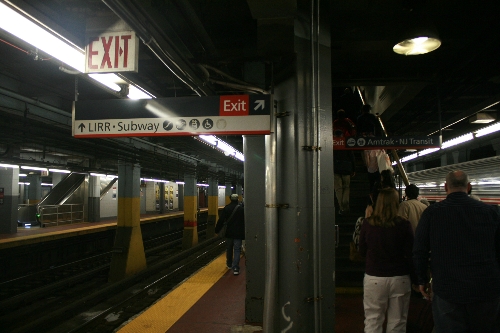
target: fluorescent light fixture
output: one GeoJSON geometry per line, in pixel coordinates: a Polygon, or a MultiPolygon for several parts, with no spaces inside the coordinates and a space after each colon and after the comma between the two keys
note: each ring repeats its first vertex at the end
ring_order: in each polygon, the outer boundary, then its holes
{"type": "Polygon", "coordinates": [[[53,186],[53,184],[47,183],[41,183],[41,186],[53,186]]]}
{"type": "Polygon", "coordinates": [[[27,174],[19,174],[19,177],[27,177],[27,174]]]}
{"type": "Polygon", "coordinates": [[[218,142],[218,138],[212,135],[199,135],[199,138],[204,141],[215,146],[217,146],[218,142]]]}
{"type": "Polygon", "coordinates": [[[121,91],[121,90],[120,86],[115,82],[119,82],[122,80],[115,74],[88,74],[88,76],[109,88],[117,92],[121,91]]]}
{"type": "Polygon", "coordinates": [[[204,187],[208,187],[209,185],[208,184],[204,184],[200,183],[201,184],[196,184],[197,186],[204,187]]]}
{"type": "Polygon", "coordinates": [[[244,161],[244,155],[241,153],[236,151],[234,157],[242,161],[244,161]]]}
{"type": "Polygon", "coordinates": [[[438,38],[428,37],[423,36],[419,37],[409,38],[404,40],[394,45],[393,50],[396,53],[404,55],[418,55],[428,53],[435,50],[441,46],[441,42],[438,38]]]}
{"type": "MultiPolygon", "coordinates": [[[[74,44],[45,25],[34,23],[38,20],[17,8],[17,11],[1,2],[0,3],[0,28],[23,40],[42,51],[61,61],[68,66],[73,68],[82,73],[85,73],[85,51],[74,44]],[[22,12],[22,16],[19,12],[22,12]]],[[[115,74],[111,73],[109,74],[89,74],[90,77],[113,90],[119,92],[121,89],[117,83],[124,81],[115,74]]],[[[130,84],[128,97],[132,99],[136,99],[155,98],[143,89],[130,84]]]]}
{"type": "Polygon", "coordinates": [[[227,156],[232,156],[239,160],[244,161],[244,155],[228,144],[219,138],[216,137],[212,135],[199,135],[198,137],[199,139],[208,143],[214,146],[214,148],[221,150],[227,156]]]}
{"type": "Polygon", "coordinates": [[[405,162],[416,158],[418,157],[418,153],[415,153],[404,157],[400,159],[401,162],[405,162]]]}
{"type": "Polygon", "coordinates": [[[19,166],[17,165],[6,164],[0,163],[0,167],[11,168],[19,168],[19,166]]]}
{"type": "MultiPolygon", "coordinates": [[[[37,48],[54,57],[71,67],[83,73],[84,72],[85,58],[84,51],[76,46],[72,44],[46,26],[42,27],[32,21],[6,5],[0,1],[0,28],[23,40],[37,48]]],[[[28,17],[30,16],[25,13],[22,13],[28,17]]]]}
{"type": "Polygon", "coordinates": [[[434,152],[440,150],[440,148],[427,148],[429,149],[425,149],[419,152],[418,153],[418,157],[423,156],[434,152]]]}
{"type": "Polygon", "coordinates": [[[58,173],[71,173],[71,171],[70,170],[56,169],[49,169],[49,172],[58,173]]]}
{"type": "Polygon", "coordinates": [[[169,183],[169,181],[167,180],[158,179],[148,178],[141,178],[139,179],[143,181],[158,182],[169,183]]]}
{"type": "Polygon", "coordinates": [[[479,112],[469,118],[469,122],[471,123],[480,124],[490,123],[496,120],[495,117],[487,113],[483,112],[479,112]]]}
{"type": "Polygon", "coordinates": [[[443,142],[441,149],[445,149],[462,143],[472,140],[474,137],[472,133],[468,133],[466,134],[453,139],[443,142]]]}
{"type": "Polygon", "coordinates": [[[131,99],[148,99],[155,98],[155,96],[144,90],[133,85],[129,85],[129,93],[127,97],[128,97],[131,99]]]}
{"type": "Polygon", "coordinates": [[[499,131],[500,131],[500,122],[499,122],[492,125],[485,127],[474,132],[476,137],[480,137],[486,135],[499,131]]]}
{"type": "Polygon", "coordinates": [[[22,185],[30,185],[30,183],[28,182],[20,182],[17,184],[22,185]]]}
{"type": "Polygon", "coordinates": [[[90,173],[90,176],[107,177],[106,176],[105,174],[94,173],[90,173]]]}
{"type": "Polygon", "coordinates": [[[47,168],[37,167],[25,166],[21,166],[21,169],[34,170],[47,171],[48,173],[48,169],[47,168]]]}
{"type": "Polygon", "coordinates": [[[499,185],[500,183],[500,181],[480,181],[475,184],[479,185],[499,185]]]}
{"type": "Polygon", "coordinates": [[[218,186],[219,189],[224,189],[227,187],[225,186],[218,186]]]}
{"type": "Polygon", "coordinates": [[[177,184],[185,184],[185,182],[181,181],[176,181],[177,184]]]}

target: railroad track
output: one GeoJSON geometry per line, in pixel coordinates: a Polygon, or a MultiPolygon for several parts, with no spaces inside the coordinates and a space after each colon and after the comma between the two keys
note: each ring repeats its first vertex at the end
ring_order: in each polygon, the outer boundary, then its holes
{"type": "MultiPolygon", "coordinates": [[[[30,318],[30,324],[36,317],[36,322],[60,313],[62,309],[71,308],[87,295],[97,295],[89,299],[94,302],[101,300],[97,296],[101,290],[114,289],[107,281],[108,277],[111,252],[102,254],[21,277],[0,284],[0,323],[1,331],[10,332],[45,332],[39,328],[44,326],[26,328],[26,318],[30,318]]],[[[167,235],[144,241],[147,260],[148,271],[158,269],[167,262],[170,266],[190,252],[182,252],[180,248],[182,232],[174,232],[167,235]]],[[[205,233],[201,231],[200,236],[205,233]]]]}

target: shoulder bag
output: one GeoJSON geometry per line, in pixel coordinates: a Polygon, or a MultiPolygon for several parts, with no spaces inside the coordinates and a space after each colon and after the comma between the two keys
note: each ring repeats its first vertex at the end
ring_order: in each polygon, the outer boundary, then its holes
{"type": "Polygon", "coordinates": [[[229,222],[234,215],[239,206],[240,205],[237,205],[232,212],[229,218],[225,220],[223,226],[218,235],[222,238],[226,237],[227,226],[229,222]]]}

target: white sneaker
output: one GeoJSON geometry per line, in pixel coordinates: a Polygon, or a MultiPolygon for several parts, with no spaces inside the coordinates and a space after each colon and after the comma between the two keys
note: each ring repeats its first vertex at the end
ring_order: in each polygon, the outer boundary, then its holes
{"type": "Polygon", "coordinates": [[[236,270],[232,273],[235,275],[239,275],[239,271],[236,271],[236,270]]]}

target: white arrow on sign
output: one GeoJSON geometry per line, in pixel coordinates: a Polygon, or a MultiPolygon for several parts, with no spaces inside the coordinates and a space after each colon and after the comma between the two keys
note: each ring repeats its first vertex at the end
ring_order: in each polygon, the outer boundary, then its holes
{"type": "Polygon", "coordinates": [[[256,105],[254,108],[254,110],[258,110],[259,106],[263,111],[265,107],[265,100],[257,100],[255,101],[256,105]]]}

